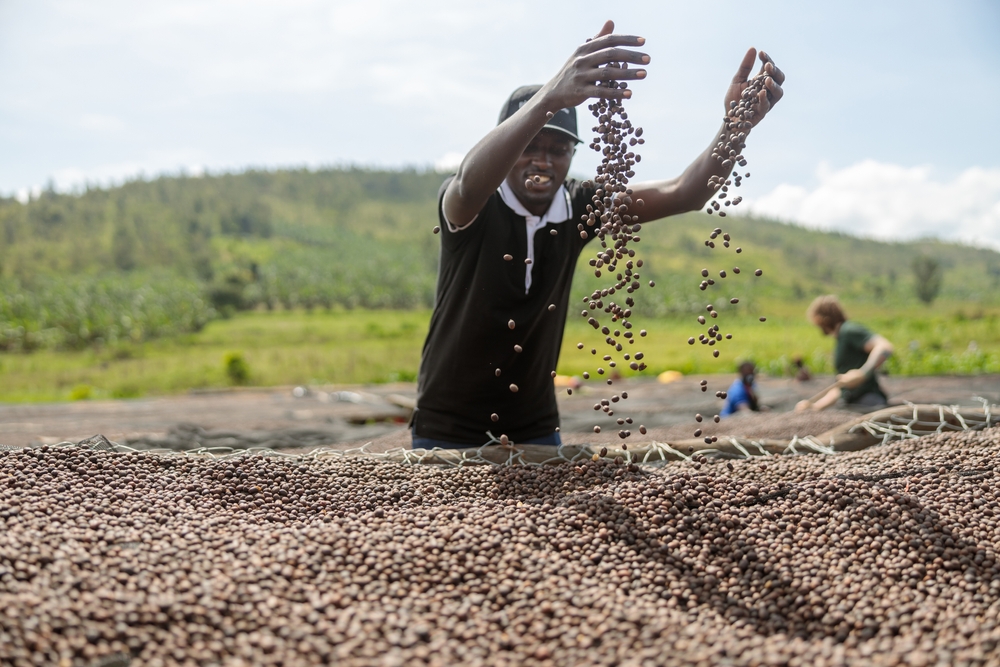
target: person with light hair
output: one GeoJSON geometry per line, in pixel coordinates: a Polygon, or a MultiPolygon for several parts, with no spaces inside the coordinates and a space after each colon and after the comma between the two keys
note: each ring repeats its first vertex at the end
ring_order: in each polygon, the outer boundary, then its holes
{"type": "Polygon", "coordinates": [[[861,324],[849,320],[836,296],[826,295],[815,298],[807,310],[807,318],[826,335],[831,335],[837,340],[834,355],[834,365],[838,374],[836,385],[815,401],[805,400],[796,404],[796,410],[822,410],[841,402],[848,408],[854,407],[872,411],[885,406],[889,400],[876,378],[876,371],[893,354],[893,346],[886,338],[872,332],[861,324]]]}

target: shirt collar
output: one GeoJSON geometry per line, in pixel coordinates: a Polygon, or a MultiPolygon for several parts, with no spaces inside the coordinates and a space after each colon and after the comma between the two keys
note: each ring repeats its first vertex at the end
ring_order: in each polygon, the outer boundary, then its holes
{"type": "Polygon", "coordinates": [[[571,214],[570,197],[565,185],[560,186],[559,191],[552,201],[546,213],[539,217],[529,212],[518,199],[505,179],[497,190],[505,204],[517,214],[524,217],[529,224],[542,225],[549,223],[555,224],[564,222],[569,219],[571,214]]]}

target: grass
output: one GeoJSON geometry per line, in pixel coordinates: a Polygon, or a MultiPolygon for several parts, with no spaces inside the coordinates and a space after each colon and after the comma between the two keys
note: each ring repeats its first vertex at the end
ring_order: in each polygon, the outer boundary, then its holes
{"type": "MultiPolygon", "coordinates": [[[[238,384],[261,386],[301,384],[357,384],[415,380],[430,311],[335,310],[331,311],[260,311],[212,322],[198,333],[140,343],[80,351],[39,351],[23,354],[0,354],[0,402],[22,402],[123,398],[180,393],[193,389],[220,388],[238,384]],[[245,361],[246,376],[232,373],[233,354],[245,361]]],[[[687,374],[731,373],[738,359],[753,358],[764,372],[773,376],[786,373],[793,357],[800,354],[814,372],[830,372],[833,342],[804,320],[805,303],[757,301],[753,313],[726,306],[716,323],[735,336],[716,360],[703,345],[688,346],[686,340],[700,331],[694,315],[639,320],[635,329],[644,328],[650,333],[628,349],[645,352],[646,377],[671,369],[687,374]],[[760,313],[769,317],[765,324],[758,321],[760,313]]],[[[887,363],[890,373],[912,375],[1000,373],[1000,308],[982,308],[974,304],[939,304],[933,308],[864,306],[850,309],[850,315],[893,341],[898,353],[887,363]]],[[[588,349],[595,346],[603,356],[603,338],[578,317],[568,323],[558,372],[577,375],[598,365],[588,349]],[[586,346],[582,352],[575,347],[581,340],[586,346]]]]}
{"type": "Polygon", "coordinates": [[[239,314],[231,319],[212,322],[199,333],[126,346],[78,352],[53,351],[0,355],[0,402],[54,401],[81,398],[133,397],[179,393],[193,389],[227,387],[236,384],[263,386],[306,383],[371,383],[415,379],[429,316],[428,311],[316,311],[311,314],[300,311],[276,311],[239,314]],[[246,363],[248,378],[238,381],[227,370],[233,353],[238,353],[246,363]]]}
{"type": "MultiPolygon", "coordinates": [[[[686,341],[706,329],[695,321],[695,315],[658,319],[642,326],[650,332],[628,348],[643,352],[648,368],[643,375],[675,369],[685,374],[731,373],[739,361],[748,358],[754,360],[765,374],[776,376],[789,374],[793,357],[801,356],[812,372],[832,373],[833,339],[823,337],[819,330],[804,319],[805,303],[774,302],[759,304],[751,314],[738,309],[720,309],[720,317],[712,322],[719,324],[723,333],[733,333],[733,339],[720,346],[720,358],[712,358],[709,348],[698,343],[691,347],[686,341]],[[767,316],[767,322],[758,322],[759,315],[767,316]]],[[[889,373],[911,375],[1000,373],[1000,309],[980,310],[976,307],[956,308],[943,306],[933,309],[918,307],[890,309],[869,306],[850,309],[849,315],[892,341],[897,353],[886,363],[889,373]]],[[[568,323],[560,363],[560,373],[579,374],[596,366],[589,349],[596,347],[602,357],[607,347],[581,317],[568,323]],[[576,349],[577,341],[586,343],[583,351],[576,349]]]]}

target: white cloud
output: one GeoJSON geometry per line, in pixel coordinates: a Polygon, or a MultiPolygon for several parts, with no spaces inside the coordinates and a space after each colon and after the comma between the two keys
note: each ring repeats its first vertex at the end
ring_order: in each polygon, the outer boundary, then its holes
{"type": "Polygon", "coordinates": [[[1000,248],[1000,169],[969,168],[950,180],[937,179],[929,166],[909,167],[866,160],[840,170],[822,164],[817,168],[818,185],[811,188],[787,184],[779,185],[766,195],[747,201],[749,211],[755,214],[796,222],[811,227],[885,239],[906,239],[932,237],[1000,248]]]}
{"type": "Polygon", "coordinates": [[[445,172],[456,171],[464,157],[464,154],[459,152],[447,152],[440,157],[434,162],[434,166],[437,171],[445,172]]]}

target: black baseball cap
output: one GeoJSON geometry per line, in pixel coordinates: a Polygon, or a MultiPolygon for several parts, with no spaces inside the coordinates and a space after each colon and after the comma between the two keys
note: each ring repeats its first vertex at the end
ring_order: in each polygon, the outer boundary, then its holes
{"type": "MultiPolygon", "coordinates": [[[[583,143],[577,134],[577,117],[575,108],[564,108],[554,113],[553,117],[547,121],[543,129],[550,129],[563,133],[578,143],[583,143]]],[[[535,94],[541,89],[542,85],[535,84],[520,87],[513,92],[503,106],[498,121],[498,125],[508,119],[516,112],[535,94]]]]}

